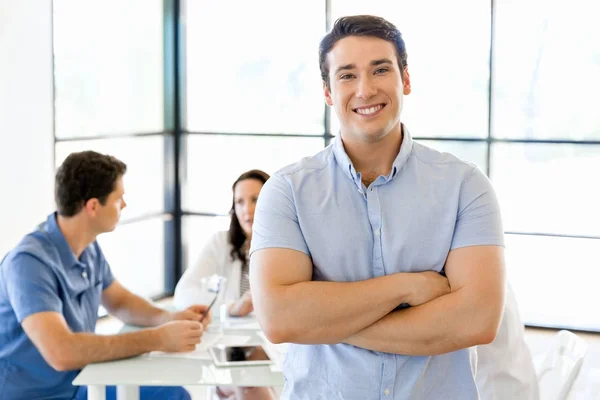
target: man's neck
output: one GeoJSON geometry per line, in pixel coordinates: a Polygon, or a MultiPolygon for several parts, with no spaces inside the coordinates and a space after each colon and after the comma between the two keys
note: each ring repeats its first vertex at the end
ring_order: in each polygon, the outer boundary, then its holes
{"type": "Polygon", "coordinates": [[[389,175],[392,169],[393,163],[399,153],[403,138],[401,127],[399,124],[398,128],[389,133],[382,139],[376,142],[359,142],[343,139],[344,148],[348,156],[352,162],[356,171],[361,173],[363,183],[368,186],[381,175],[389,175]]]}
{"type": "Polygon", "coordinates": [[[57,225],[64,236],[69,246],[77,259],[78,259],[86,248],[96,239],[96,234],[92,233],[88,225],[81,214],[71,217],[64,217],[57,214],[57,225]]]}

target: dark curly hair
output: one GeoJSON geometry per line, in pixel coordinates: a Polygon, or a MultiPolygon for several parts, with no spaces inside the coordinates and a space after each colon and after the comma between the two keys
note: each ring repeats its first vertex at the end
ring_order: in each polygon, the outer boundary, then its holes
{"type": "MultiPolygon", "coordinates": [[[[243,250],[243,246],[246,241],[247,237],[243,229],[242,228],[235,212],[235,198],[233,198],[230,211],[231,217],[230,227],[228,233],[228,239],[232,246],[231,254],[232,260],[239,259],[245,267],[247,262],[246,259],[246,255],[243,250]]],[[[264,183],[271,177],[266,172],[256,169],[242,173],[232,185],[232,192],[234,192],[237,184],[241,181],[249,179],[254,179],[264,183]]]]}
{"type": "Polygon", "coordinates": [[[324,36],[319,47],[319,64],[322,80],[330,89],[329,72],[329,66],[327,62],[327,55],[338,41],[349,36],[376,37],[392,43],[396,47],[398,65],[401,73],[401,78],[404,79],[404,70],[407,66],[407,54],[405,44],[403,39],[401,33],[395,25],[380,17],[368,15],[358,15],[354,16],[348,16],[337,19],[331,31],[324,36]]]}
{"type": "Polygon", "coordinates": [[[126,164],[112,156],[102,154],[92,151],[84,151],[70,154],[58,169],[55,176],[55,198],[58,214],[67,217],[71,217],[77,214],[84,206],[89,199],[96,198],[104,205],[109,194],[114,191],[116,181],[126,173],[126,164]]]}

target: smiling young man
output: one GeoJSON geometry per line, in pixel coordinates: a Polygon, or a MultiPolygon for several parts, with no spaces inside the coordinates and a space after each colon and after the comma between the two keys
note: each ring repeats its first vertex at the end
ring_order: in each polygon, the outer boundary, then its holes
{"type": "Polygon", "coordinates": [[[340,18],[320,44],[320,62],[325,102],[334,109],[340,121],[340,132],[333,144],[314,156],[280,170],[266,183],[258,200],[251,251],[251,281],[255,311],[268,338],[274,342],[291,342],[283,368],[286,379],[284,399],[478,399],[470,347],[492,342],[496,334],[504,304],[503,232],[498,204],[489,179],[474,166],[415,142],[400,120],[404,97],[412,92],[405,46],[398,28],[383,19],[371,15],[340,18]]]}
{"type": "MultiPolygon", "coordinates": [[[[123,179],[126,169],[125,164],[113,157],[89,151],[69,155],[57,171],[55,183],[55,197],[58,211],[49,215],[46,221],[21,241],[0,263],[0,395],[3,400],[24,399],[82,399],[86,398],[86,387],[79,390],[71,384],[81,368],[90,363],[126,358],[155,350],[173,352],[193,350],[201,338],[203,326],[199,321],[207,306],[192,306],[180,312],[170,313],[153,305],[128,291],[115,279],[96,239],[99,234],[115,230],[121,211],[125,207],[123,179]],[[151,327],[137,332],[117,335],[95,335],[94,331],[100,303],[112,314],[129,324],[151,327]]],[[[182,388],[144,387],[141,391],[141,399],[190,399],[189,394],[182,388]]],[[[115,397],[115,388],[107,389],[109,399],[115,397]]]]}

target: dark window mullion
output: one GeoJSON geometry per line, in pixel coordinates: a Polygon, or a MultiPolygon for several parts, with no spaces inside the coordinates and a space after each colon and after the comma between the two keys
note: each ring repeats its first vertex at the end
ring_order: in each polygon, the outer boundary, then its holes
{"type": "Polygon", "coordinates": [[[267,137],[300,138],[317,138],[330,136],[331,138],[335,136],[324,134],[326,135],[316,135],[296,133],[297,134],[273,133],[251,133],[229,132],[210,132],[188,131],[183,131],[183,134],[190,135],[199,135],[222,136],[231,136],[254,137],[267,137]]]}
{"type": "Polygon", "coordinates": [[[150,137],[167,135],[171,135],[174,133],[171,131],[164,131],[160,132],[134,133],[98,135],[73,137],[55,138],[55,143],[61,142],[84,141],[99,140],[116,139],[138,137],[150,137]]]}
{"type": "Polygon", "coordinates": [[[593,239],[600,240],[600,236],[590,235],[566,234],[551,233],[535,232],[510,231],[509,231],[503,232],[508,235],[534,236],[547,237],[565,238],[582,239],[593,239]]]}
{"type": "Polygon", "coordinates": [[[163,76],[164,82],[164,130],[173,133],[165,137],[164,156],[164,190],[165,210],[172,210],[172,219],[165,221],[164,261],[165,275],[164,287],[166,293],[172,293],[178,280],[182,273],[182,246],[181,189],[181,183],[180,166],[185,162],[185,151],[182,147],[181,137],[182,127],[182,95],[181,90],[184,72],[181,65],[182,35],[183,30],[179,23],[181,16],[180,0],[163,0],[163,32],[164,68],[163,76]]]}

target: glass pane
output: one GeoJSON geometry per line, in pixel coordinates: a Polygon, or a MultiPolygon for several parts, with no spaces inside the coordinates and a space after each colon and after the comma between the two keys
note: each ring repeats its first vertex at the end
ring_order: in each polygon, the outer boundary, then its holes
{"type": "Polygon", "coordinates": [[[431,147],[439,151],[450,153],[462,160],[470,162],[474,164],[482,171],[486,174],[487,166],[487,143],[483,142],[465,142],[457,141],[435,140],[419,140],[423,145],[431,147]]]}
{"type": "Polygon", "coordinates": [[[493,102],[494,108],[492,133],[495,137],[508,138],[600,140],[600,40],[600,25],[597,20],[600,13],[600,2],[587,0],[557,1],[532,0],[528,1],[496,1],[493,102]]]}
{"type": "Polygon", "coordinates": [[[187,25],[187,129],[191,131],[214,132],[324,134],[324,103],[318,61],[318,43],[325,31],[325,0],[292,3],[275,0],[249,1],[245,0],[223,1],[194,0],[186,2],[187,25]]]}
{"type": "Polygon", "coordinates": [[[138,222],[118,225],[115,231],[102,234],[98,239],[107,260],[116,279],[129,290],[141,296],[150,297],[159,295],[164,293],[165,279],[164,252],[164,218],[153,218],[138,222]]]}
{"type": "Polygon", "coordinates": [[[597,288],[597,283],[600,278],[600,270],[597,263],[600,258],[600,239],[580,239],[553,237],[506,235],[506,250],[507,274],[516,294],[521,315],[526,324],[581,329],[600,330],[600,321],[598,317],[597,306],[600,302],[600,292],[597,288]]]}
{"type": "Polygon", "coordinates": [[[228,213],[232,202],[231,185],[240,174],[250,169],[261,169],[270,174],[289,164],[299,161],[302,157],[311,156],[324,148],[324,140],[320,138],[251,137],[237,136],[194,135],[189,135],[188,140],[187,190],[184,194],[184,209],[224,214],[228,213]]]}
{"type": "Polygon", "coordinates": [[[70,153],[78,151],[93,150],[105,154],[113,155],[127,164],[127,172],[124,177],[125,195],[127,206],[122,213],[122,220],[139,216],[145,214],[164,211],[164,184],[163,177],[164,159],[164,136],[153,136],[149,137],[137,137],[83,141],[57,142],[56,147],[56,166],[58,167],[70,153]]]}
{"type": "Polygon", "coordinates": [[[600,192],[598,188],[598,171],[600,171],[600,146],[552,144],[493,144],[491,156],[491,177],[498,194],[503,214],[505,231],[590,235],[600,235],[600,192]]]}
{"type": "Polygon", "coordinates": [[[54,0],[54,39],[56,135],[61,138],[137,132],[154,132],[163,130],[163,0],[96,1],[54,0]]]}
{"type": "MultiPolygon", "coordinates": [[[[332,14],[333,20],[345,15],[372,14],[385,18],[396,25],[405,39],[408,56],[408,63],[411,79],[412,93],[405,98],[402,119],[415,137],[486,137],[488,129],[488,109],[490,26],[490,2],[475,0],[446,1],[442,0],[429,1],[407,0],[399,2],[383,0],[332,0],[332,14]]],[[[337,133],[337,129],[332,115],[332,133],[337,133]]]]}
{"type": "Polygon", "coordinates": [[[185,248],[183,253],[185,258],[184,263],[184,268],[189,268],[197,262],[201,251],[213,234],[221,230],[229,230],[230,218],[227,216],[214,217],[194,216],[186,216],[183,220],[183,229],[185,248]]]}

